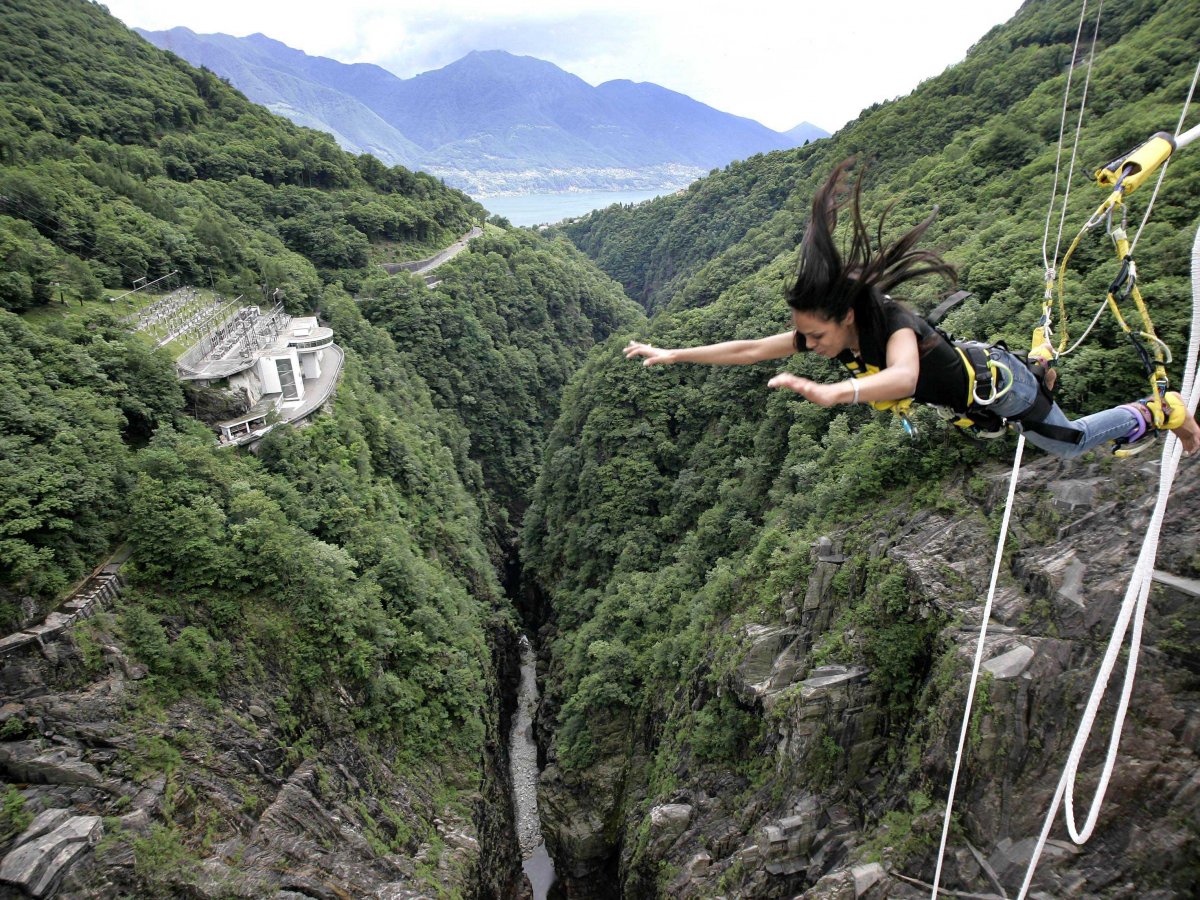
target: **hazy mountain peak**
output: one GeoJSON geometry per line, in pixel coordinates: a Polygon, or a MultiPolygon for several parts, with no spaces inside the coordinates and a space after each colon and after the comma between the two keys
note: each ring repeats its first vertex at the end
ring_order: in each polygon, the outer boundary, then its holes
{"type": "Polygon", "coordinates": [[[794,141],[796,145],[802,145],[807,142],[829,136],[829,132],[810,122],[805,121],[783,133],[794,141]]]}
{"type": "Polygon", "coordinates": [[[304,55],[302,51],[298,50],[287,45],[260,32],[256,32],[240,39],[253,45],[279,51],[299,54],[304,55]]]}
{"type": "Polygon", "coordinates": [[[553,63],[530,56],[518,55],[502,50],[474,50],[457,60],[439,69],[424,73],[417,78],[442,74],[479,73],[494,77],[502,77],[515,82],[525,81],[533,78],[553,80],[590,87],[582,79],[562,69],[553,63]]]}
{"type": "Polygon", "coordinates": [[[595,87],[551,62],[498,49],[477,49],[438,69],[405,80],[372,64],[350,64],[308,55],[259,32],[240,39],[224,35],[198,35],[183,27],[163,32],[139,32],[148,40],[224,77],[257,102],[304,125],[330,131],[345,148],[424,169],[479,195],[496,190],[561,190],[571,188],[680,186],[703,172],[761,152],[790,148],[815,136],[806,132],[797,139],[774,131],[754,121],[725,113],[657,84],[617,79],[595,87]]]}

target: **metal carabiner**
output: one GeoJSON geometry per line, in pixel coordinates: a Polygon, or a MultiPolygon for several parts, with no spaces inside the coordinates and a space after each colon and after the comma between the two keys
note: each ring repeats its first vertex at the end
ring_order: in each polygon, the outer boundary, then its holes
{"type": "Polygon", "coordinates": [[[979,396],[977,389],[977,382],[972,388],[972,399],[977,405],[985,407],[990,405],[1007,394],[1012,387],[1014,379],[1011,368],[1005,364],[994,359],[989,358],[988,364],[993,370],[998,369],[1008,373],[1008,383],[1003,389],[997,390],[998,381],[993,374],[991,395],[985,399],[979,396]]]}

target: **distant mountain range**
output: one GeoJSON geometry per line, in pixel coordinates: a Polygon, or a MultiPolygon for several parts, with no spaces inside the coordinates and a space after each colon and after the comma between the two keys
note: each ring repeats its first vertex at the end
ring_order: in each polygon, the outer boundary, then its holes
{"type": "Polygon", "coordinates": [[[152,43],[225,78],[254,101],[299,124],[331,133],[342,147],[354,153],[371,153],[386,162],[429,172],[476,196],[583,189],[637,190],[683,185],[712,169],[758,153],[791,148],[829,134],[806,122],[783,134],[752,120],[724,113],[656,84],[616,80],[594,87],[549,62],[499,51],[476,51],[445,67],[406,80],[371,64],[350,64],[308,55],[259,33],[240,38],[222,34],[200,35],[179,26],[166,31],[135,30],[152,43]]]}

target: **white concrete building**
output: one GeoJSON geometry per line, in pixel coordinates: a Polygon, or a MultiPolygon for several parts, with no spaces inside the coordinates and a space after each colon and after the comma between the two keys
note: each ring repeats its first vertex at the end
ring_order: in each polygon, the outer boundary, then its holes
{"type": "Polygon", "coordinates": [[[277,423],[300,420],[319,407],[330,394],[340,372],[344,353],[334,342],[332,329],[320,325],[316,317],[290,317],[278,310],[264,317],[258,307],[243,307],[179,359],[177,366],[181,379],[245,394],[251,407],[243,416],[218,424],[221,443],[246,443],[261,437],[277,423]]]}
{"type": "Polygon", "coordinates": [[[245,387],[254,401],[264,395],[279,395],[280,404],[299,403],[306,399],[306,382],[320,380],[326,349],[333,345],[333,330],[319,325],[316,317],[292,318],[283,333],[272,345],[262,349],[253,365],[229,377],[230,388],[245,387]]]}

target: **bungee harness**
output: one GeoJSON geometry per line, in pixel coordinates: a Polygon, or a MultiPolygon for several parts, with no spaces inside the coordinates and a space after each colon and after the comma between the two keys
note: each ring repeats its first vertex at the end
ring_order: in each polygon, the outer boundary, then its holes
{"type": "Polygon", "coordinates": [[[963,411],[950,420],[951,424],[981,438],[1001,437],[1008,427],[1019,424],[1020,430],[1032,432],[1053,440],[1077,445],[1085,436],[1079,430],[1052,424],[1045,421],[1054,404],[1051,389],[1048,384],[1047,373],[1053,371],[1029,359],[1021,360],[1037,380],[1038,390],[1033,404],[1017,416],[1001,417],[990,409],[990,405],[1005,395],[1012,385],[1012,373],[1008,366],[992,356],[992,349],[1009,350],[1004,342],[989,343],[953,340],[952,344],[962,357],[968,374],[969,386],[968,393],[969,403],[963,411]],[[1000,371],[1008,373],[1008,384],[1002,389],[998,389],[1000,371]]]}
{"type": "MultiPolygon", "coordinates": [[[[1053,379],[1046,376],[1053,371],[1038,357],[1024,361],[1039,385],[1035,401],[1028,409],[1016,416],[1001,417],[989,408],[1011,388],[1013,377],[1008,365],[993,357],[993,349],[1009,350],[1002,341],[991,344],[976,341],[956,340],[939,326],[947,312],[971,295],[965,291],[958,291],[923,318],[940,337],[956,350],[963,365],[967,383],[967,391],[960,404],[950,407],[929,404],[953,425],[979,438],[995,438],[1003,435],[1010,426],[1016,426],[1054,440],[1077,444],[1084,438],[1081,431],[1044,422],[1054,403],[1052,396],[1053,379]],[[1006,386],[999,389],[1001,371],[1008,374],[1006,386]]],[[[898,418],[908,434],[915,437],[916,430],[908,415],[914,397],[897,400],[870,401],[869,405],[878,410],[891,410],[898,418]]],[[[836,357],[853,378],[862,378],[880,371],[879,367],[867,363],[851,350],[845,350],[836,357]]]]}

